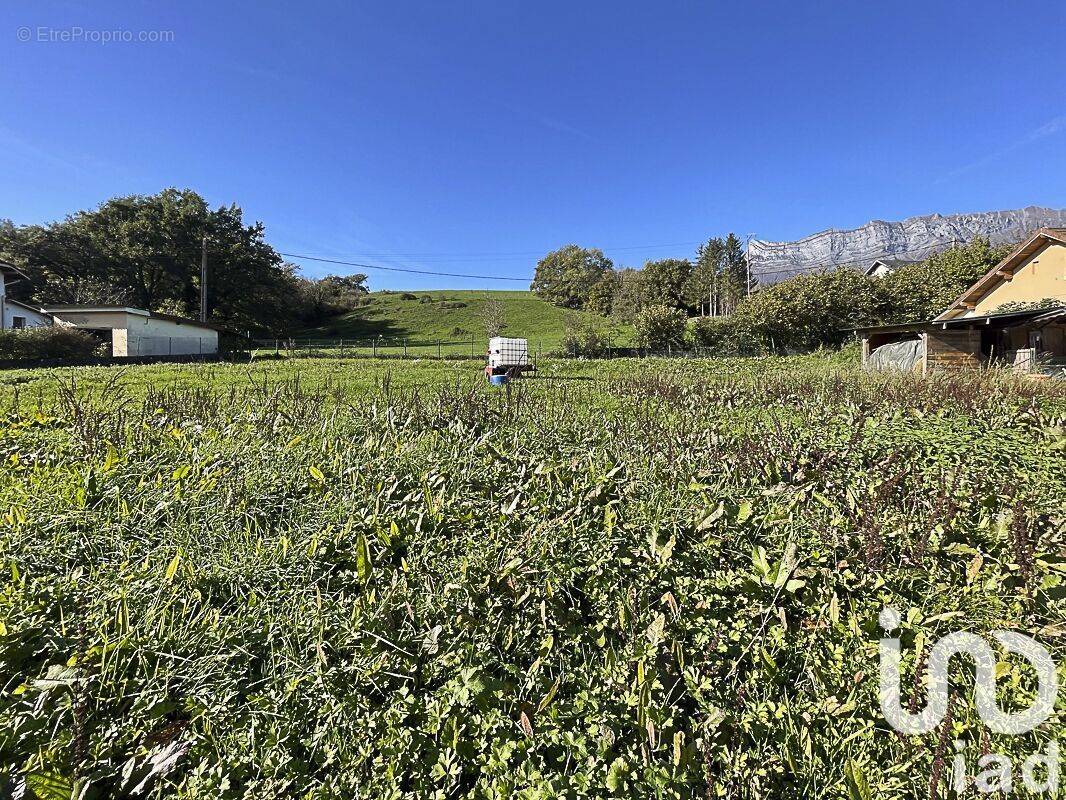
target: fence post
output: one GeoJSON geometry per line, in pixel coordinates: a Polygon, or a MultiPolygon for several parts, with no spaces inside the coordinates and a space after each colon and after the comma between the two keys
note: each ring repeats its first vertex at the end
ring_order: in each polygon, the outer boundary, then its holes
{"type": "Polygon", "coordinates": [[[378,341],[376,337],[372,343],[373,353],[373,357],[376,358],[377,356],[377,345],[378,341]]]}
{"type": "Polygon", "coordinates": [[[342,337],[340,340],[340,357],[343,358],[344,354],[344,340],[342,337]]]}
{"type": "Polygon", "coordinates": [[[403,340],[403,353],[405,357],[408,355],[407,350],[407,340],[405,337],[403,340]]]}
{"type": "Polygon", "coordinates": [[[438,360],[441,360],[442,358],[441,340],[439,338],[437,341],[438,356],[438,360]]]}

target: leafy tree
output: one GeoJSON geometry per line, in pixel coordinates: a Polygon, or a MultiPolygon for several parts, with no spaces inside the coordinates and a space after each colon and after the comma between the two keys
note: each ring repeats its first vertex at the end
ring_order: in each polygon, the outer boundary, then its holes
{"type": "Polygon", "coordinates": [[[166,189],[154,195],[135,195],[114,198],[89,211],[81,211],[44,226],[0,225],[0,253],[27,271],[33,280],[27,290],[43,303],[75,302],[125,303],[154,310],[174,303],[199,313],[201,242],[208,237],[208,303],[210,320],[245,329],[282,329],[293,323],[293,296],[297,289],[295,272],[265,240],[262,223],[245,225],[240,207],[233,205],[210,209],[203,197],[190,190],[166,189]]]}
{"type": "Polygon", "coordinates": [[[775,349],[812,349],[822,346],[838,346],[849,338],[848,328],[875,323],[883,317],[886,307],[883,289],[883,281],[867,277],[851,269],[841,268],[823,273],[799,275],[760,290],[739,304],[733,316],[738,329],[749,331],[766,346],[775,349]]]}
{"type": "Polygon", "coordinates": [[[682,259],[665,259],[646,262],[642,270],[644,295],[646,302],[657,305],[663,305],[683,310],[687,305],[685,288],[692,272],[692,266],[689,261],[682,259]]]}
{"type": "Polygon", "coordinates": [[[1009,253],[1012,247],[1008,245],[993,247],[986,237],[978,237],[963,246],[932,255],[922,261],[906,265],[882,279],[889,305],[886,321],[900,323],[932,319],[941,313],[970,286],[1009,253]]]}
{"type": "Polygon", "coordinates": [[[1011,301],[1000,305],[993,309],[992,313],[998,314],[1025,311],[1060,308],[1064,305],[1063,301],[1058,298],[1047,297],[1040,300],[1034,301],[1011,301]]]}
{"type": "Polygon", "coordinates": [[[620,275],[612,268],[609,272],[605,273],[602,278],[590,287],[588,296],[584,305],[586,310],[606,317],[611,313],[615,295],[620,285],[620,275]]]}
{"type": "Polygon", "coordinates": [[[616,322],[630,325],[644,306],[648,304],[648,300],[642,271],[631,268],[624,268],[617,273],[617,283],[612,300],[611,315],[616,322]]]}
{"type": "Polygon", "coordinates": [[[329,275],[318,280],[300,278],[296,280],[295,296],[297,313],[301,322],[307,325],[320,323],[329,317],[349,312],[360,306],[363,298],[369,292],[366,284],[367,276],[362,273],[346,276],[329,275]]]}
{"type": "Polygon", "coordinates": [[[549,253],[538,262],[531,288],[533,292],[554,305],[574,309],[587,307],[592,296],[592,287],[604,280],[613,270],[613,263],[597,248],[586,249],[572,244],[549,253]]]}
{"type": "Polygon", "coordinates": [[[683,346],[686,330],[686,316],[683,311],[666,305],[648,305],[637,314],[634,325],[636,329],[638,346],[654,349],[663,349],[683,346]]]}

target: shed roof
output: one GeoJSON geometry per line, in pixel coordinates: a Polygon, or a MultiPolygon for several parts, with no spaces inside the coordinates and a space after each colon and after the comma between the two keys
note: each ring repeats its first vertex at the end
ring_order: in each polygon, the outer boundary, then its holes
{"type": "Polygon", "coordinates": [[[57,314],[72,313],[86,314],[101,313],[126,313],[147,318],[164,320],[186,325],[223,332],[230,330],[222,326],[185,317],[124,306],[93,306],[71,305],[50,305],[43,310],[49,313],[57,314]]]}
{"type": "Polygon", "coordinates": [[[981,316],[945,319],[937,318],[933,320],[890,325],[857,327],[849,330],[859,333],[874,333],[917,332],[936,329],[980,327],[1005,328],[1018,324],[1029,322],[1044,324],[1066,318],[1066,307],[1052,309],[1042,308],[990,314],[981,316]]]}

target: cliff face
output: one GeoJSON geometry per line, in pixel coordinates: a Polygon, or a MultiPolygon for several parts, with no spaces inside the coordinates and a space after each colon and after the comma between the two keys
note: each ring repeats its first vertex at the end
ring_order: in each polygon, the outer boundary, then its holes
{"type": "Polygon", "coordinates": [[[749,251],[753,273],[763,285],[775,283],[796,274],[840,266],[864,269],[876,258],[892,258],[910,261],[920,260],[931,254],[968,241],[979,235],[988,237],[993,244],[1020,241],[1039,227],[1066,227],[1066,211],[1031,206],[1024,209],[943,216],[939,214],[913,217],[899,222],[872,221],[859,228],[843,231],[824,231],[793,242],[772,242],[751,240],[749,251]]]}

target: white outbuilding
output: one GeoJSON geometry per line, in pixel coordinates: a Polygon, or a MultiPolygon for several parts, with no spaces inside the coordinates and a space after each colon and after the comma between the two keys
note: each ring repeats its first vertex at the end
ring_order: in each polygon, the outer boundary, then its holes
{"type": "Polygon", "coordinates": [[[219,329],[211,325],[182,317],[134,308],[117,306],[50,306],[44,310],[54,319],[56,325],[66,325],[94,333],[103,341],[110,341],[113,357],[200,355],[216,354],[219,348],[219,329]]]}

